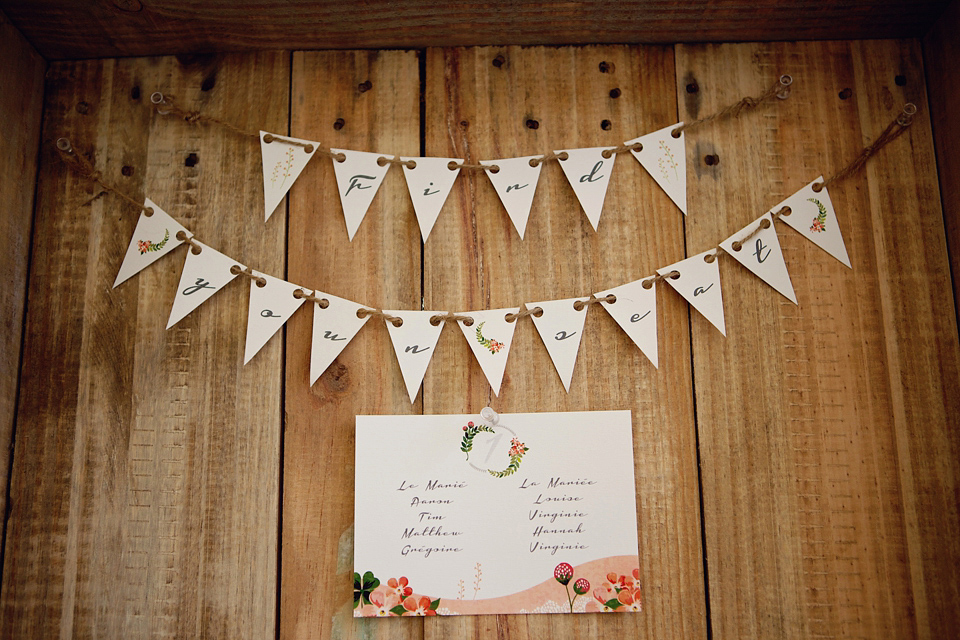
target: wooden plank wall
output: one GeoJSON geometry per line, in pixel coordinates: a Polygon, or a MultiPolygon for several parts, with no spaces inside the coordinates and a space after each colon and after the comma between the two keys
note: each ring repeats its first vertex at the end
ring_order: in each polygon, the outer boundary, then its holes
{"type": "Polygon", "coordinates": [[[133,228],[135,213],[63,169],[48,144],[42,154],[27,331],[2,590],[0,637],[48,636],[353,638],[540,637],[808,638],[946,638],[960,623],[957,440],[948,431],[960,413],[960,356],[918,41],[864,41],[755,45],[529,47],[284,53],[57,63],[46,101],[45,140],[66,134],[127,194],[148,193],[215,247],[292,282],[380,307],[474,309],[586,294],[653,273],[654,268],[707,249],[818,175],[840,169],[911,99],[923,108],[914,126],[862,172],[830,188],[854,267],[850,271],[784,226],[778,230],[800,303],[797,307],[726,258],[721,264],[729,333],[726,339],[665,286],[658,293],[660,368],[655,370],[599,307],[590,311],[570,394],[565,393],[529,319],[520,320],[501,395],[494,398],[455,326],[445,329],[416,403],[409,403],[383,322],[373,318],[313,388],[307,385],[312,312],[308,304],[289,324],[287,349],[277,337],[245,368],[240,367],[247,294],[237,282],[168,332],[163,331],[181,262],[170,257],[114,291],[109,288],[133,228]],[[388,621],[352,619],[353,419],[359,413],[475,412],[490,402],[498,411],[632,409],[634,417],[637,504],[645,612],[635,616],[514,616],[388,621]],[[183,105],[253,130],[261,127],[359,150],[486,159],[574,146],[610,145],[678,120],[699,118],[770,85],[784,71],[796,78],[792,97],[688,133],[689,212],[685,219],[630,156],[619,156],[599,233],[592,232],[555,162],[544,167],[525,241],[520,241],[484,175],[460,178],[424,250],[400,170],[391,169],[353,243],[347,243],[331,163],[318,156],[291,191],[288,208],[262,223],[258,145],[223,129],[191,125],[154,115],[143,102],[156,87],[173,93],[183,105]]]}
{"type": "Polygon", "coordinates": [[[42,109],[45,62],[10,23],[4,14],[0,11],[0,56],[5,62],[0,68],[0,86],[5,88],[0,94],[0,130],[6,133],[0,137],[0,249],[0,282],[4,282],[4,295],[1,302],[2,328],[0,334],[0,513],[6,513],[7,484],[9,475],[22,345],[31,229],[37,168],[42,109]]]}

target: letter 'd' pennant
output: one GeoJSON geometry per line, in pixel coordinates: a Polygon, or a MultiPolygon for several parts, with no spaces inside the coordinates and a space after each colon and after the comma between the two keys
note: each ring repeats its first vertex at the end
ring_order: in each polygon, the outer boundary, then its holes
{"type": "Polygon", "coordinates": [[[254,271],[253,274],[267,284],[261,287],[257,280],[250,280],[250,290],[244,364],[248,363],[304,302],[303,298],[294,297],[294,292],[301,287],[278,278],[254,271]]]}
{"type": "Polygon", "coordinates": [[[458,314],[473,317],[473,323],[468,326],[462,320],[458,320],[458,324],[487,379],[495,395],[499,394],[508,354],[517,322],[507,322],[505,318],[507,314],[519,312],[519,308],[463,312],[458,314]]]}
{"type": "Polygon", "coordinates": [[[117,286],[174,249],[183,243],[177,237],[179,231],[192,236],[188,231],[147,197],[144,202],[144,208],[153,210],[152,216],[142,211],[113,287],[117,286]]]}
{"type": "Polygon", "coordinates": [[[265,220],[269,219],[319,147],[317,142],[284,136],[279,136],[260,130],[264,193],[265,220]],[[283,140],[290,140],[300,143],[300,145],[290,144],[283,140]],[[272,141],[266,143],[265,137],[272,141]]]}
{"type": "Polygon", "coordinates": [[[168,323],[166,329],[170,328],[203,303],[236,277],[230,270],[235,266],[244,267],[231,258],[195,240],[193,242],[202,249],[197,255],[192,248],[188,251],[168,323]]]}
{"type": "Polygon", "coordinates": [[[594,230],[596,231],[616,157],[616,154],[611,154],[609,158],[603,158],[603,152],[608,148],[599,147],[595,148],[571,149],[554,152],[558,154],[567,153],[567,160],[560,159],[559,163],[594,230]]]}
{"type": "Polygon", "coordinates": [[[630,151],[634,156],[674,202],[686,215],[686,165],[684,135],[682,130],[677,138],[672,137],[672,131],[684,123],[678,123],[627,142],[623,144],[630,145],[636,143],[642,144],[642,149],[630,151]]]}
{"type": "Polygon", "coordinates": [[[445,322],[439,322],[435,327],[429,320],[440,312],[433,311],[414,311],[384,310],[386,314],[401,318],[402,322],[401,326],[396,326],[390,321],[385,322],[395,349],[401,371],[411,402],[414,402],[445,322]]]}
{"type": "Polygon", "coordinates": [[[487,168],[486,172],[519,235],[523,239],[535,192],[543,163],[538,161],[535,167],[530,165],[531,159],[538,159],[543,156],[530,156],[526,157],[481,161],[481,164],[498,166],[500,171],[494,172],[487,168]]]}
{"type": "Polygon", "coordinates": [[[748,225],[729,238],[720,243],[721,247],[743,265],[795,304],[797,304],[796,296],[791,282],[771,215],[767,213],[748,225]],[[759,227],[758,231],[746,241],[740,241],[759,227]],[[735,242],[741,242],[738,250],[733,247],[735,242]]]}
{"type": "Polygon", "coordinates": [[[386,174],[390,167],[389,162],[380,167],[378,160],[382,154],[338,149],[330,149],[334,153],[344,154],[345,159],[341,162],[334,158],[333,163],[349,239],[352,240],[386,174]]]}
{"type": "Polygon", "coordinates": [[[725,325],[718,261],[714,255],[711,263],[704,259],[714,253],[713,249],[657,270],[659,274],[665,276],[665,280],[725,336],[725,325]],[[675,278],[667,276],[674,271],[679,272],[679,277],[675,278]]]}
{"type": "Polygon", "coordinates": [[[528,309],[542,308],[544,313],[539,317],[535,314],[531,315],[536,328],[554,364],[566,391],[568,392],[576,362],[588,305],[579,310],[574,307],[574,302],[587,300],[590,298],[573,298],[569,299],[531,303],[525,303],[528,309]]]}
{"type": "Polygon", "coordinates": [[[316,381],[335,360],[368,320],[370,316],[358,317],[356,312],[364,307],[354,302],[314,290],[313,296],[321,300],[327,300],[328,304],[325,308],[318,303],[314,303],[313,329],[310,368],[310,384],[313,385],[316,381]]]}

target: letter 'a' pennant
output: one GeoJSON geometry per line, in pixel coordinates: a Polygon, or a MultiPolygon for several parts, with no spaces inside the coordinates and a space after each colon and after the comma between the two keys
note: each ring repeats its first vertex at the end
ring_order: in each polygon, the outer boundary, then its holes
{"type": "Polygon", "coordinates": [[[364,218],[386,174],[390,167],[390,163],[384,163],[382,167],[378,162],[382,154],[338,149],[330,149],[335,154],[341,154],[346,158],[342,161],[332,158],[349,239],[352,240],[360,224],[364,218]]]}
{"type": "Polygon", "coordinates": [[[658,273],[696,309],[716,327],[725,336],[725,323],[718,262],[714,250],[709,250],[669,266],[658,269],[658,273]],[[668,276],[676,270],[680,275],[675,278],[668,276]]]}
{"type": "Polygon", "coordinates": [[[588,306],[584,306],[579,310],[573,305],[578,301],[584,302],[590,298],[574,298],[562,300],[548,301],[525,304],[528,309],[542,308],[543,312],[539,318],[535,313],[530,316],[554,364],[566,391],[568,392],[576,362],[588,306]]]}
{"type": "Polygon", "coordinates": [[[675,139],[671,133],[684,123],[678,123],[665,128],[624,143],[626,145],[640,143],[643,147],[638,150],[630,150],[632,154],[686,216],[687,211],[686,196],[686,165],[684,135],[682,129],[675,139]]]}
{"type": "Polygon", "coordinates": [[[444,322],[433,325],[430,320],[439,313],[435,311],[416,311],[384,310],[387,315],[398,317],[403,321],[399,327],[386,319],[386,325],[397,356],[398,361],[411,402],[414,402],[443,327],[444,322]]]}
{"type": "Polygon", "coordinates": [[[264,192],[265,220],[269,219],[319,147],[317,142],[284,136],[278,136],[264,131],[260,131],[264,192]],[[290,144],[284,141],[293,141],[300,144],[290,144]]]}
{"type": "Polygon", "coordinates": [[[182,232],[188,236],[193,235],[147,197],[144,202],[144,210],[151,209],[152,214],[142,211],[114,284],[114,288],[177,247],[184,242],[178,239],[178,233],[182,232]]]}

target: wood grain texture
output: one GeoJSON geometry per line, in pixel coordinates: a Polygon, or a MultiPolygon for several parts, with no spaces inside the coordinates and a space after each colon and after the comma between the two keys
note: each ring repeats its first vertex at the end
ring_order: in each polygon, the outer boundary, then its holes
{"type": "Polygon", "coordinates": [[[960,29],[960,0],[954,0],[923,39],[924,66],[929,96],[929,104],[937,156],[937,166],[954,286],[954,298],[960,318],[960,158],[954,151],[960,144],[960,117],[955,106],[960,103],[960,77],[957,62],[960,57],[960,38],[956,37],[960,29]]]}
{"type": "Polygon", "coordinates": [[[568,3],[495,1],[475,5],[428,0],[398,3],[390,0],[372,0],[361,4],[310,0],[263,0],[240,2],[209,0],[199,3],[185,3],[174,0],[117,0],[82,4],[65,0],[0,0],[2,8],[47,59],[69,59],[224,51],[282,49],[418,48],[430,46],[608,44],[915,37],[924,34],[949,0],[828,0],[756,0],[748,3],[732,0],[653,0],[631,0],[613,3],[595,0],[568,3]]]}
{"type": "Polygon", "coordinates": [[[236,281],[169,331],[164,330],[185,252],[182,248],[114,290],[112,283],[136,223],[137,212],[71,172],[58,160],[51,141],[64,135],[101,170],[105,179],[136,199],[146,193],[209,244],[264,271],[284,273],[284,217],[262,223],[259,151],[255,142],[215,128],[198,127],[154,114],[146,103],[155,88],[177,95],[182,104],[248,127],[285,128],[288,109],[289,55],[281,53],[200,58],[185,66],[172,58],[93,61],[52,65],[48,80],[36,223],[2,595],[1,637],[198,637],[265,638],[275,633],[282,344],[276,338],[247,367],[241,367],[248,284],[236,281]]]}
{"type": "MultiPolygon", "coordinates": [[[[707,565],[713,631],[716,638],[947,637],[957,625],[957,442],[947,433],[958,412],[958,351],[927,114],[922,112],[908,134],[890,145],[861,172],[830,188],[853,265],[852,272],[782,224],[777,228],[799,301],[798,308],[726,257],[721,266],[728,321],[726,341],[700,317],[693,320],[694,372],[701,453],[707,565]]],[[[701,90],[685,96],[682,112],[689,118],[709,112],[787,72],[795,76],[794,94],[786,101],[704,133],[696,155],[718,154],[721,162],[709,168],[700,161],[689,187],[688,249],[691,254],[707,249],[819,175],[838,171],[887,125],[907,100],[925,105],[918,42],[877,42],[756,45],[678,46],[678,93],[694,80],[701,90]],[[899,73],[909,79],[903,88],[894,81],[899,73]]]]}
{"type": "MultiPolygon", "coordinates": [[[[598,304],[589,311],[570,394],[566,393],[529,317],[519,320],[499,397],[494,396],[457,327],[445,329],[425,381],[424,413],[477,413],[488,403],[499,412],[630,409],[633,413],[641,576],[646,594],[644,614],[428,619],[424,630],[427,638],[706,637],[687,309],[685,303],[661,290],[658,300],[661,365],[657,371],[598,304]]],[[[486,175],[474,172],[460,177],[426,245],[424,260],[424,304],[427,309],[467,311],[475,309],[517,307],[524,302],[582,296],[646,276],[683,256],[682,214],[630,155],[620,155],[613,168],[613,178],[597,233],[590,227],[557,161],[547,163],[542,171],[524,241],[519,238],[486,175]]],[[[674,63],[671,47],[610,47],[429,49],[426,70],[426,152],[431,155],[465,157],[469,161],[529,155],[565,148],[617,145],[623,141],[676,122],[674,63]],[[536,130],[526,126],[529,119],[538,121],[536,130]]]]}
{"type": "Polygon", "coordinates": [[[4,294],[0,303],[0,413],[0,513],[6,513],[7,485],[13,436],[23,332],[29,251],[43,104],[45,62],[0,11],[0,57],[4,62],[0,69],[0,123],[0,169],[0,200],[4,210],[0,218],[0,282],[4,283],[4,294]]]}
{"type": "MultiPolygon", "coordinates": [[[[384,322],[372,317],[345,350],[311,388],[308,377],[313,308],[290,320],[286,366],[282,573],[280,637],[289,640],[304,638],[420,638],[423,625],[410,618],[384,626],[381,620],[352,618],[354,441],[355,415],[420,413],[421,402],[411,405],[384,322]]],[[[353,241],[348,242],[331,159],[318,155],[301,176],[290,194],[289,280],[363,304],[402,309],[419,309],[421,299],[419,231],[401,169],[390,169],[353,241]]],[[[291,128],[296,136],[316,140],[330,147],[417,156],[420,148],[419,65],[414,52],[294,53],[291,128]],[[369,80],[371,89],[361,92],[358,87],[369,80]],[[342,129],[333,128],[336,120],[343,119],[342,129]]]]}

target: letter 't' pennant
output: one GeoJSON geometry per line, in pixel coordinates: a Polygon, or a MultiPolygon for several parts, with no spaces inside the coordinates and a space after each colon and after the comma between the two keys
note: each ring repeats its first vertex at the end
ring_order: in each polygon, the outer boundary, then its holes
{"type": "Polygon", "coordinates": [[[523,240],[543,162],[538,162],[542,156],[528,156],[526,157],[480,161],[485,165],[496,165],[500,171],[485,170],[517,231],[523,240]],[[535,166],[531,166],[530,161],[534,159],[538,160],[535,166]]]}
{"type": "Polygon", "coordinates": [[[578,301],[585,301],[590,298],[573,298],[569,299],[529,303],[525,305],[527,309],[541,308],[543,312],[539,317],[535,314],[530,316],[554,364],[566,391],[569,392],[571,381],[577,358],[588,306],[584,306],[579,310],[573,305],[578,301]]]}
{"type": "Polygon", "coordinates": [[[658,273],[678,292],[725,336],[725,323],[718,260],[714,250],[709,250],[671,265],[658,269],[658,273]],[[680,273],[675,279],[667,275],[675,271],[680,273]],[[706,260],[712,255],[711,262],[706,260]]]}
{"type": "Polygon", "coordinates": [[[512,340],[517,322],[506,322],[506,315],[519,312],[519,308],[510,309],[500,309],[464,312],[456,314],[472,317],[474,321],[469,326],[462,320],[458,320],[458,324],[490,385],[495,395],[499,393],[512,340]]]}
{"type": "Polygon", "coordinates": [[[152,209],[153,213],[149,215],[142,211],[114,284],[114,288],[177,247],[183,242],[177,238],[179,231],[191,236],[188,231],[147,197],[144,202],[144,208],[152,209]]]}
{"type": "Polygon", "coordinates": [[[297,285],[269,275],[254,271],[252,273],[262,280],[250,280],[250,290],[244,364],[248,363],[299,308],[305,299],[294,296],[295,291],[302,288],[297,285]],[[262,281],[265,286],[259,286],[262,281]]]}
{"type": "Polygon", "coordinates": [[[360,224],[364,218],[390,166],[390,162],[379,165],[378,160],[382,154],[338,149],[330,149],[335,154],[343,154],[344,160],[332,159],[349,239],[352,240],[360,224]]]}
{"type": "Polygon", "coordinates": [[[609,148],[603,147],[570,149],[554,152],[558,154],[567,153],[567,160],[559,159],[559,163],[594,230],[597,230],[616,155],[611,153],[609,158],[604,158],[603,153],[609,148]]]}
{"type": "Polygon", "coordinates": [[[634,156],[685,215],[687,212],[685,139],[682,129],[675,139],[671,133],[683,124],[682,122],[623,143],[628,146],[640,142],[642,149],[630,151],[634,156]]]}
{"type": "Polygon", "coordinates": [[[744,266],[795,304],[797,300],[787,269],[771,215],[767,213],[719,244],[722,248],[744,266]],[[756,231],[749,240],[742,243],[741,239],[756,231]]]}
{"type": "Polygon", "coordinates": [[[356,312],[364,307],[357,303],[315,290],[312,295],[317,299],[327,301],[327,306],[323,307],[318,303],[314,303],[313,328],[310,367],[310,381],[311,387],[341,353],[368,320],[370,316],[358,317],[356,312]]]}
{"type": "Polygon", "coordinates": [[[388,320],[386,325],[395,350],[401,371],[411,402],[414,402],[443,327],[444,322],[433,325],[430,320],[434,315],[443,315],[435,311],[415,311],[385,310],[384,313],[402,319],[401,325],[397,326],[388,320]]]}
{"type": "Polygon", "coordinates": [[[233,266],[244,267],[231,258],[195,240],[193,241],[200,249],[200,253],[195,253],[192,246],[188,252],[184,264],[177,292],[166,329],[169,329],[216,293],[237,276],[231,270],[233,266]]]}
{"type": "Polygon", "coordinates": [[[320,145],[317,142],[273,134],[260,130],[260,135],[264,189],[264,200],[265,220],[269,219],[301,173],[320,145]],[[289,140],[300,144],[291,144],[289,140]]]}

